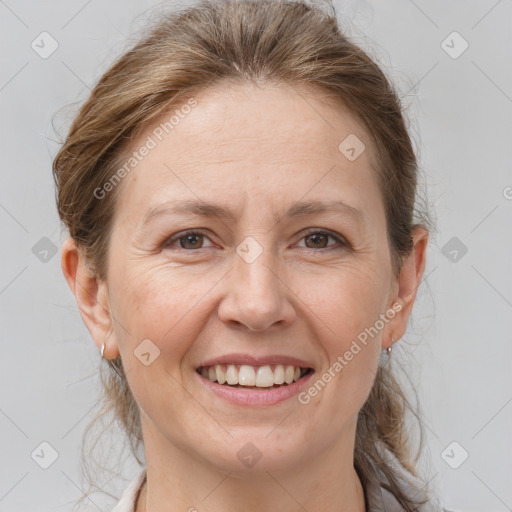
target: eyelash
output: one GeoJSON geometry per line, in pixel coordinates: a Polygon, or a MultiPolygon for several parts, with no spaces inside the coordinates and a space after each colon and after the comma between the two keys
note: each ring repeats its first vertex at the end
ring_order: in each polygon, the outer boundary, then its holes
{"type": "MultiPolygon", "coordinates": [[[[187,252],[196,252],[209,248],[207,247],[196,249],[187,249],[180,247],[171,247],[173,243],[180,240],[180,239],[190,235],[202,235],[208,238],[208,235],[200,230],[190,230],[183,232],[181,232],[166,239],[163,245],[163,248],[176,249],[187,252]]],[[[318,234],[325,235],[337,241],[339,245],[338,249],[341,248],[349,248],[349,244],[341,237],[329,231],[316,229],[312,229],[304,234],[301,240],[314,234],[318,234]]],[[[316,252],[321,251],[326,251],[336,249],[335,244],[324,248],[317,248],[319,249],[305,247],[305,249],[316,252]]]]}

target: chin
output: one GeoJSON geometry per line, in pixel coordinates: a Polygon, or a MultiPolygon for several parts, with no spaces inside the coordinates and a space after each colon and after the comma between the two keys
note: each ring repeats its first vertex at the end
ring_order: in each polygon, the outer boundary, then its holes
{"type": "MultiPolygon", "coordinates": [[[[198,454],[206,461],[221,471],[237,474],[241,477],[250,474],[291,470],[302,464],[305,456],[303,443],[297,439],[296,443],[287,436],[288,444],[283,446],[282,438],[266,426],[263,433],[259,432],[236,434],[232,431],[233,437],[229,437],[229,442],[221,449],[198,454]]],[[[216,446],[221,447],[223,443],[219,442],[216,446]]],[[[214,448],[211,443],[208,448],[214,448]]]]}

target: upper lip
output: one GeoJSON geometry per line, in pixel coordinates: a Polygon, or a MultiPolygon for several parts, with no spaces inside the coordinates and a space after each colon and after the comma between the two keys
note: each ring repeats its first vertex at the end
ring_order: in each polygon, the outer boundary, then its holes
{"type": "Polygon", "coordinates": [[[237,353],[231,353],[203,361],[198,367],[206,367],[213,366],[217,364],[226,364],[241,365],[260,366],[276,364],[288,365],[292,365],[296,367],[307,368],[313,368],[312,364],[306,361],[290,356],[277,354],[262,356],[252,356],[247,354],[237,353]]]}

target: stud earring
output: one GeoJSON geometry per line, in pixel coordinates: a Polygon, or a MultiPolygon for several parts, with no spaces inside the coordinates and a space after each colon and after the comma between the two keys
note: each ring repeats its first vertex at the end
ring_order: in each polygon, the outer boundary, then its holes
{"type": "MultiPolygon", "coordinates": [[[[388,356],[390,356],[392,351],[392,346],[390,346],[382,350],[385,351],[388,356]]],[[[393,335],[392,337],[392,345],[394,342],[395,341],[393,335]]]]}

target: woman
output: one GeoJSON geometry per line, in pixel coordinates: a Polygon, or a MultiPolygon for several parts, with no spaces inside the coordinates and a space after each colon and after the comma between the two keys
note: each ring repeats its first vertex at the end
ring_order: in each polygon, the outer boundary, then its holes
{"type": "Polygon", "coordinates": [[[333,510],[345,512],[439,510],[416,473],[405,429],[405,396],[392,374],[389,359],[393,343],[403,337],[425,266],[428,223],[414,220],[418,166],[395,91],[377,65],[339,31],[335,13],[301,2],[259,1],[203,2],[167,16],[105,73],[79,112],[54,163],[59,213],[70,233],[62,248],[62,267],[88,330],[112,372],[105,384],[105,401],[125,430],[142,469],[125,490],[115,512],[137,511],[333,510]]]}

